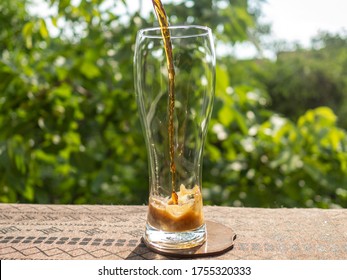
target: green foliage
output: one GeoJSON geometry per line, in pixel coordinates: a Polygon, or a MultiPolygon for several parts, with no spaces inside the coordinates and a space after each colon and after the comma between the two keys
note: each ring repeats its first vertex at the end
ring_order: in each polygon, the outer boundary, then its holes
{"type": "Polygon", "coordinates": [[[53,5],[59,4],[55,22],[63,17],[69,23],[74,24],[71,37],[62,27],[57,37],[50,37],[44,20],[26,15],[16,14],[15,6],[2,4],[4,9],[11,9],[8,14],[15,15],[22,28],[15,45],[11,34],[2,29],[2,42],[8,45],[3,48],[0,64],[1,92],[0,122],[3,128],[0,133],[0,163],[1,201],[16,201],[46,203],[141,203],[147,191],[145,155],[142,148],[143,139],[136,116],[137,112],[133,96],[132,61],[133,54],[131,48],[138,27],[132,24],[137,16],[132,14],[129,24],[111,27],[111,22],[118,22],[117,16],[108,15],[108,25],[102,20],[100,11],[103,0],[94,3],[83,1],[76,7],[69,4],[69,1],[52,1],[53,5]],[[138,178],[144,178],[142,183],[138,178]]]}
{"type": "Polygon", "coordinates": [[[272,64],[264,63],[261,71],[268,74],[263,75],[262,79],[269,94],[272,101],[271,108],[294,120],[298,119],[300,115],[304,114],[306,110],[322,106],[328,106],[334,110],[339,117],[338,124],[343,127],[347,128],[346,118],[344,117],[347,112],[347,105],[346,101],[347,93],[347,36],[322,33],[312,40],[313,42],[311,49],[302,49],[298,48],[293,51],[283,51],[278,53],[276,62],[272,64]]]}
{"type": "Polygon", "coordinates": [[[230,95],[224,94],[222,104],[232,109],[230,113],[222,107],[209,135],[211,145],[207,147],[208,156],[205,163],[205,185],[204,193],[205,201],[224,205],[244,206],[287,207],[319,207],[326,208],[346,205],[346,172],[347,156],[346,152],[347,144],[346,131],[336,127],[336,117],[330,108],[321,107],[308,111],[295,123],[277,114],[271,114],[263,109],[264,95],[260,92],[253,92],[247,87],[237,87],[230,91],[230,95]]]}
{"type": "Polygon", "coordinates": [[[256,91],[250,86],[240,85],[230,88],[226,69],[217,68],[217,73],[222,82],[217,83],[217,112],[212,122],[205,166],[205,201],[211,203],[240,206],[297,207],[320,207],[324,208],[346,205],[346,184],[347,136],[344,130],[336,127],[337,117],[329,107],[319,107],[313,110],[309,110],[294,123],[288,119],[265,109],[268,99],[267,95],[260,90],[256,91]]]}
{"type": "MultiPolygon", "coordinates": [[[[52,15],[42,18],[28,14],[27,1],[2,0],[0,6],[0,126],[0,202],[62,203],[140,204],[147,201],[148,189],[147,157],[136,105],[133,86],[133,47],[137,30],[155,23],[153,13],[147,18],[129,8],[130,2],[98,0],[89,1],[49,0],[54,11],[52,15]],[[118,14],[118,10],[126,10],[125,14],[118,14]]],[[[272,89],[279,88],[280,79],[306,79],[299,70],[301,64],[316,65],[323,74],[325,68],[314,60],[305,60],[299,52],[300,58],[288,69],[287,64],[279,72],[280,58],[277,65],[266,61],[250,61],[242,64],[229,57],[218,58],[216,97],[204,158],[203,187],[206,203],[241,206],[278,207],[347,207],[346,171],[347,167],[346,132],[336,125],[340,120],[327,105],[335,110],[344,100],[340,94],[326,101],[301,110],[298,102],[293,105],[297,118],[288,119],[274,112],[281,112],[280,101],[291,107],[292,92],[276,101],[272,89]]],[[[261,28],[257,21],[260,11],[250,9],[249,1],[195,0],[166,5],[172,24],[187,23],[212,26],[218,43],[229,45],[255,37],[261,28]]],[[[345,63],[338,69],[330,69],[326,77],[340,81],[341,88],[346,83],[337,77],[347,69],[345,63]]],[[[300,85],[293,83],[283,90],[299,91],[300,85]]],[[[321,88],[304,88],[307,95],[321,88]]],[[[337,56],[344,62],[344,51],[337,56]]],[[[330,85],[325,79],[323,85],[330,85]]]]}

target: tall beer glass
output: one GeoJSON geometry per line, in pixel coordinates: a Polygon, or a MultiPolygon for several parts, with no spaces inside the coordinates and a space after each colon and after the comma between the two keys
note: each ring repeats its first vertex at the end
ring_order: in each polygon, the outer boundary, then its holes
{"type": "Polygon", "coordinates": [[[175,73],[174,86],[174,103],[170,98],[167,59],[160,27],[140,30],[137,35],[134,60],[134,70],[136,97],[148,154],[149,172],[149,204],[144,239],[147,245],[158,249],[173,250],[191,248],[203,244],[206,238],[206,231],[203,213],[202,186],[202,158],[207,129],[212,110],[215,84],[215,54],[211,30],[207,27],[197,26],[169,26],[172,49],[172,56],[175,73]],[[177,201],[172,200],[172,191],[177,195],[177,201]],[[172,138],[170,142],[170,131],[172,138]]]}

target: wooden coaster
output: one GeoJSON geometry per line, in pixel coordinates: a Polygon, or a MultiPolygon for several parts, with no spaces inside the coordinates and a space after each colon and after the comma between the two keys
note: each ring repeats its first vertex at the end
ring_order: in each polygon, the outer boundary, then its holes
{"type": "Polygon", "coordinates": [[[157,253],[168,256],[182,258],[192,258],[213,256],[222,254],[232,249],[236,238],[236,235],[232,229],[223,225],[222,224],[210,221],[206,221],[207,237],[205,243],[198,247],[187,249],[180,249],[176,250],[168,249],[163,249],[155,248],[144,242],[151,250],[157,253]]]}

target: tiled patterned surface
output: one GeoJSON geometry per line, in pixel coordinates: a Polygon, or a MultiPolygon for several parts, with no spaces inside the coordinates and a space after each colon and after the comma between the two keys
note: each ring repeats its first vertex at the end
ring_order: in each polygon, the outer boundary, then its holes
{"type": "MultiPolygon", "coordinates": [[[[147,206],[114,206],[36,205],[0,204],[0,259],[166,259],[168,258],[154,253],[145,247],[141,240],[146,218],[147,206]]],[[[347,210],[293,209],[270,209],[218,207],[206,206],[204,210],[206,219],[229,226],[237,233],[234,249],[213,259],[347,259],[347,210]]]]}

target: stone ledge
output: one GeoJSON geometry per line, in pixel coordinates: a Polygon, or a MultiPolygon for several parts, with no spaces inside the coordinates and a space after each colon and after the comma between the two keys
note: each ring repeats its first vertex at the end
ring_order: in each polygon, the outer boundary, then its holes
{"type": "MultiPolygon", "coordinates": [[[[147,206],[111,206],[89,205],[51,205],[17,204],[0,204],[0,259],[140,259],[168,259],[168,258],[152,252],[141,242],[146,216],[147,206]]],[[[241,208],[214,206],[204,206],[206,220],[222,223],[235,231],[237,235],[234,248],[226,253],[212,258],[215,259],[289,259],[293,260],[308,259],[347,259],[347,210],[341,209],[324,210],[320,209],[289,209],[241,208]]]]}

